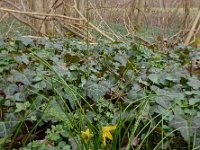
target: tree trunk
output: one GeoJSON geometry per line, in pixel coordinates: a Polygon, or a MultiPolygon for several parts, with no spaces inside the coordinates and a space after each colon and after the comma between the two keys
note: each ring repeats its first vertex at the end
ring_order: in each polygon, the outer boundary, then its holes
{"type": "Polygon", "coordinates": [[[138,12],[137,16],[136,25],[139,27],[141,25],[142,21],[142,16],[143,16],[142,12],[144,12],[145,4],[145,0],[138,0],[138,12]]]}
{"type": "MultiPolygon", "coordinates": [[[[44,1],[44,6],[45,12],[49,14],[53,14],[55,10],[54,10],[53,6],[54,8],[53,4],[54,6],[54,1],[52,0],[48,0],[48,3],[44,1]]],[[[54,22],[52,21],[45,21],[45,33],[49,35],[53,35],[54,33],[54,22]]]]}
{"type": "Polygon", "coordinates": [[[127,16],[125,20],[126,20],[126,24],[128,32],[128,34],[135,32],[133,30],[133,22],[135,21],[133,21],[135,9],[136,8],[137,0],[132,0],[128,8],[127,16]]]}
{"type": "Polygon", "coordinates": [[[186,28],[188,25],[190,12],[191,2],[191,0],[184,0],[184,27],[186,28]]]}
{"type": "MultiPolygon", "coordinates": [[[[86,10],[85,12],[86,5],[86,1],[84,0],[76,0],[76,6],[79,11],[82,15],[86,17],[86,10]]],[[[77,23],[79,23],[81,27],[84,23],[84,21],[80,21],[77,23]]],[[[81,18],[81,17],[78,12],[76,15],[77,18],[81,18]]]]}
{"type": "Polygon", "coordinates": [[[64,0],[63,3],[63,14],[67,16],[71,16],[71,7],[70,9],[71,1],[69,0],[64,0]]]}
{"type": "Polygon", "coordinates": [[[81,13],[85,16],[85,0],[79,0],[78,3],[78,8],[81,13]]]}
{"type": "MultiPolygon", "coordinates": [[[[43,13],[44,13],[44,1],[42,0],[29,0],[30,9],[34,12],[43,13]]],[[[45,33],[45,26],[44,22],[40,20],[35,19],[34,18],[33,23],[35,27],[38,31],[40,33],[46,34],[45,33]]]]}

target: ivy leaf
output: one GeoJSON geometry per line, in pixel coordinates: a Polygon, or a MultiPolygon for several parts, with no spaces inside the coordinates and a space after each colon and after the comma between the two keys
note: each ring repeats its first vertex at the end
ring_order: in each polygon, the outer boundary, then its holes
{"type": "Polygon", "coordinates": [[[145,96],[145,93],[143,89],[141,88],[139,84],[134,84],[134,85],[129,92],[128,91],[127,98],[130,100],[134,100],[145,96]]]}
{"type": "Polygon", "coordinates": [[[62,50],[63,48],[63,43],[59,42],[57,42],[53,44],[53,47],[58,50],[62,50]]]}
{"type": "Polygon", "coordinates": [[[15,57],[15,60],[18,62],[22,62],[26,64],[26,66],[29,62],[29,59],[27,55],[23,54],[20,56],[15,57]]]}
{"type": "Polygon", "coordinates": [[[161,89],[157,88],[156,90],[155,88],[155,93],[159,96],[164,96],[170,98],[172,100],[179,99],[180,100],[184,99],[184,94],[180,92],[177,90],[172,90],[167,88],[163,89],[161,89]]]}
{"type": "Polygon", "coordinates": [[[31,104],[27,101],[28,102],[22,103],[16,103],[16,108],[18,108],[14,111],[16,112],[20,112],[24,110],[25,110],[30,107],[31,104]]]}
{"type": "Polygon", "coordinates": [[[17,85],[13,83],[14,84],[10,84],[4,91],[4,92],[6,95],[6,97],[10,97],[13,96],[14,93],[18,91],[18,86],[17,85]]]}
{"type": "Polygon", "coordinates": [[[11,82],[16,82],[14,83],[19,82],[20,82],[24,84],[25,85],[31,85],[31,83],[27,77],[26,77],[25,73],[22,73],[15,70],[12,71],[12,76],[9,78],[7,79],[11,82]]]}
{"type": "Polygon", "coordinates": [[[189,100],[189,105],[195,105],[195,104],[200,102],[200,98],[192,98],[190,99],[189,100]]]}
{"type": "Polygon", "coordinates": [[[155,98],[155,102],[166,109],[170,107],[172,103],[171,99],[168,97],[162,96],[157,97],[155,98]]]}
{"type": "Polygon", "coordinates": [[[169,81],[175,82],[179,81],[179,77],[173,74],[174,75],[170,74],[166,74],[168,75],[164,78],[169,81]]]}
{"type": "Polygon", "coordinates": [[[68,71],[67,74],[67,78],[68,76],[67,80],[72,81],[74,81],[78,79],[78,72],[72,72],[68,71]]]}
{"type": "Polygon", "coordinates": [[[188,123],[186,119],[185,119],[181,116],[175,116],[171,122],[170,121],[170,126],[179,130],[185,141],[188,141],[188,123]]]}
{"type": "Polygon", "coordinates": [[[4,42],[1,36],[0,41],[0,46],[3,46],[4,42]]]}
{"type": "Polygon", "coordinates": [[[102,97],[106,94],[113,85],[112,86],[111,82],[107,81],[101,81],[98,83],[90,81],[89,81],[87,82],[86,82],[85,86],[84,86],[87,92],[87,95],[95,101],[99,100],[102,97]]]}
{"type": "Polygon", "coordinates": [[[12,101],[19,101],[17,102],[22,101],[24,100],[22,97],[22,93],[17,93],[15,94],[10,98],[14,100],[12,101]]]}
{"type": "Polygon", "coordinates": [[[37,82],[37,83],[33,85],[34,88],[38,90],[44,90],[47,86],[46,82],[44,81],[39,81],[41,82],[37,82]]]}
{"type": "Polygon", "coordinates": [[[4,116],[4,121],[0,121],[0,138],[3,137],[5,137],[12,133],[12,132],[14,128],[19,122],[14,114],[15,113],[6,113],[4,116]]]}
{"type": "Polygon", "coordinates": [[[27,37],[21,37],[20,40],[25,46],[31,45],[33,42],[33,40],[31,38],[27,37]]]}
{"type": "Polygon", "coordinates": [[[69,53],[67,53],[66,55],[65,53],[65,58],[64,58],[66,62],[71,63],[78,63],[80,60],[79,56],[69,53]]]}
{"type": "Polygon", "coordinates": [[[127,62],[128,59],[126,55],[116,55],[114,58],[114,60],[119,62],[122,66],[126,66],[127,62]]]}
{"type": "Polygon", "coordinates": [[[54,66],[53,67],[57,73],[58,73],[62,76],[67,75],[68,71],[69,72],[67,67],[66,67],[64,63],[60,64],[58,64],[54,66]]]}
{"type": "Polygon", "coordinates": [[[199,79],[195,76],[192,77],[188,79],[190,80],[186,83],[189,85],[189,86],[196,90],[200,88],[200,83],[199,79]]]}
{"type": "Polygon", "coordinates": [[[181,116],[178,115],[174,117],[170,123],[170,126],[179,130],[185,141],[188,141],[191,136],[193,136],[197,131],[198,128],[199,130],[200,126],[200,117],[195,117],[187,120],[181,116]]]}
{"type": "Polygon", "coordinates": [[[159,79],[158,74],[150,74],[148,77],[150,81],[151,81],[156,84],[159,84],[159,79]]]}
{"type": "Polygon", "coordinates": [[[5,122],[0,122],[0,138],[3,138],[9,136],[9,135],[12,131],[13,128],[17,125],[18,121],[3,121],[5,122]]]}

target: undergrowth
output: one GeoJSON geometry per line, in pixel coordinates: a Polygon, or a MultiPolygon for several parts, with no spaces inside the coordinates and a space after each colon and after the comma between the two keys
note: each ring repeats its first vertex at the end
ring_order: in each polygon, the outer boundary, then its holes
{"type": "Polygon", "coordinates": [[[14,39],[2,39],[0,43],[0,106],[1,110],[0,115],[0,145],[1,149],[19,149],[23,150],[42,149],[62,149],[60,150],[79,149],[87,150],[108,149],[114,150],[121,149],[151,150],[164,149],[199,149],[200,139],[199,131],[200,127],[200,115],[199,111],[200,95],[200,84],[198,70],[194,75],[189,68],[195,61],[195,65],[199,65],[196,60],[200,55],[199,50],[190,48],[184,48],[180,45],[172,49],[167,49],[165,52],[145,47],[139,44],[106,43],[94,44],[88,47],[86,43],[73,39],[50,39],[41,38],[34,40],[22,37],[17,37],[14,39]]]}

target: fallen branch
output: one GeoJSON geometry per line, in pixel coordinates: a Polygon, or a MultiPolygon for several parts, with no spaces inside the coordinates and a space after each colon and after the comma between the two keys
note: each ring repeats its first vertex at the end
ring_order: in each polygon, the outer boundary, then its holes
{"type": "Polygon", "coordinates": [[[28,26],[32,29],[37,33],[38,33],[38,30],[33,26],[31,24],[24,20],[12,13],[9,14],[11,15],[17,20],[23,23],[28,26]]]}
{"type": "Polygon", "coordinates": [[[101,20],[112,33],[112,35],[114,35],[118,40],[122,40],[120,39],[121,37],[119,39],[119,37],[107,23],[105,20],[106,19],[102,19],[104,18],[100,15],[99,11],[94,7],[96,6],[92,6],[94,5],[90,2],[90,6],[95,10],[97,15],[98,15],[101,20]]]}
{"type": "Polygon", "coordinates": [[[65,24],[63,24],[60,20],[56,19],[57,22],[65,29],[66,29],[76,35],[81,38],[87,38],[85,36],[80,33],[77,32],[65,24]]]}
{"type": "Polygon", "coordinates": [[[36,36],[28,35],[26,36],[21,36],[25,38],[30,38],[34,40],[37,39],[45,38],[42,36],[36,36]]]}
{"type": "Polygon", "coordinates": [[[0,22],[3,22],[1,21],[9,15],[9,13],[6,13],[0,18],[0,22]]]}
{"type": "Polygon", "coordinates": [[[195,19],[195,20],[190,31],[189,30],[188,36],[187,36],[185,41],[184,44],[186,46],[188,46],[193,36],[194,36],[197,25],[200,19],[200,10],[199,10],[196,18],[195,19]]]}
{"type": "MultiPolygon", "coordinates": [[[[20,8],[11,2],[7,0],[3,0],[3,1],[12,7],[13,7],[19,11],[21,8],[20,8]]],[[[24,14],[32,18],[40,20],[44,20],[46,16],[43,17],[39,16],[35,16],[31,14],[24,14]]],[[[51,21],[55,19],[51,17],[52,18],[46,18],[46,21],[51,21]]],[[[29,9],[28,11],[30,11],[29,9]]]]}
{"type": "Polygon", "coordinates": [[[56,17],[66,19],[79,21],[83,21],[83,19],[70,17],[62,15],[56,14],[51,14],[43,13],[31,12],[25,11],[27,12],[22,11],[14,10],[6,8],[2,8],[1,6],[0,11],[3,11],[15,13],[29,15],[34,15],[39,16],[54,17],[52,18],[56,17]]]}
{"type": "Polygon", "coordinates": [[[77,6],[76,3],[76,1],[74,1],[75,3],[74,8],[76,11],[81,17],[84,21],[88,23],[89,27],[90,26],[99,33],[112,42],[116,41],[115,40],[104,32],[100,30],[100,29],[90,22],[89,21],[78,9],[76,6],[77,6]]]}
{"type": "Polygon", "coordinates": [[[135,39],[138,41],[142,42],[143,45],[148,46],[155,44],[153,43],[152,43],[149,41],[145,39],[144,38],[137,35],[134,35],[135,39]]]}

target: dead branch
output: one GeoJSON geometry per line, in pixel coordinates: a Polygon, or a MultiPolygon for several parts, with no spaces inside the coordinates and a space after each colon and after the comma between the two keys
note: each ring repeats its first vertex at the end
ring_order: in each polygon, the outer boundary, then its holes
{"type": "Polygon", "coordinates": [[[81,17],[84,21],[88,23],[89,27],[90,26],[99,33],[112,42],[116,41],[104,32],[100,30],[100,29],[90,22],[89,21],[78,9],[76,3],[76,2],[75,0],[74,8],[76,11],[81,17]]]}
{"type": "Polygon", "coordinates": [[[188,46],[193,36],[194,36],[197,25],[200,19],[200,9],[199,11],[196,18],[195,19],[191,29],[188,34],[184,43],[185,46],[188,46]]]}
{"type": "Polygon", "coordinates": [[[37,33],[38,33],[38,30],[36,28],[26,21],[12,13],[9,14],[11,15],[16,19],[24,24],[28,26],[32,29],[37,33]]]}
{"type": "Polygon", "coordinates": [[[31,12],[25,11],[27,12],[22,11],[9,9],[7,8],[2,8],[1,6],[0,11],[4,11],[9,12],[21,14],[30,15],[42,16],[53,17],[54,19],[54,17],[66,19],[79,21],[83,21],[83,19],[70,17],[62,15],[56,14],[49,14],[43,13],[31,12]]]}
{"type": "Polygon", "coordinates": [[[65,29],[66,29],[79,37],[85,39],[83,38],[87,38],[82,34],[77,32],[71,28],[67,25],[62,23],[63,22],[58,19],[56,19],[57,22],[65,29]]]}
{"type": "MultiPolygon", "coordinates": [[[[42,17],[43,16],[37,16],[29,14],[24,14],[32,18],[40,20],[44,20],[46,16],[42,17]]],[[[21,8],[20,8],[14,4],[7,0],[3,0],[4,2],[13,7],[19,11],[21,8]]],[[[52,17],[50,18],[48,17],[47,16],[46,21],[51,21],[55,19],[52,17]]],[[[27,10],[31,12],[31,10],[27,9],[27,10]]]]}
{"type": "Polygon", "coordinates": [[[98,10],[96,9],[95,8],[91,2],[90,3],[91,7],[96,11],[96,13],[104,24],[106,25],[111,32],[113,36],[114,35],[119,41],[121,37],[118,36],[107,23],[100,14],[98,10]]]}
{"type": "Polygon", "coordinates": [[[9,15],[9,13],[5,13],[0,19],[0,22],[9,15]]]}

